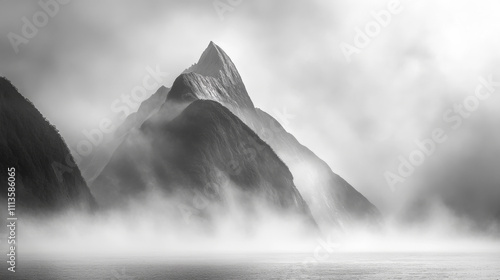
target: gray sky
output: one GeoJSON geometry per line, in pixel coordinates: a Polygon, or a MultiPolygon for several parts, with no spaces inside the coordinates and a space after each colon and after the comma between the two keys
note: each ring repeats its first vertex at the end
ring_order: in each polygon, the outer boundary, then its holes
{"type": "Polygon", "coordinates": [[[340,47],[341,43],[355,45],[356,28],[364,30],[374,19],[372,12],[386,11],[390,1],[249,1],[220,1],[236,5],[221,18],[211,1],[73,1],[64,5],[16,53],[8,37],[10,31],[21,36],[24,16],[33,23],[33,16],[42,9],[37,1],[0,1],[0,73],[12,81],[60,131],[71,147],[84,137],[81,130],[96,128],[103,117],[117,117],[110,107],[113,102],[142,83],[148,66],[170,73],[163,83],[169,87],[179,73],[197,60],[210,40],[222,47],[235,63],[256,106],[278,117],[290,114],[284,126],[380,208],[384,213],[394,213],[409,200],[420,201],[422,197],[443,201],[456,212],[485,217],[500,200],[499,156],[500,152],[500,87],[479,105],[457,129],[453,129],[453,123],[444,121],[442,115],[473,93],[479,83],[478,77],[493,75],[493,81],[500,81],[500,36],[499,3],[494,1],[400,1],[400,12],[392,15],[390,21],[347,61],[340,47]],[[430,137],[436,128],[442,128],[448,141],[438,145],[434,153],[392,192],[384,177],[386,171],[397,173],[399,155],[407,158],[417,148],[415,141],[430,137]]]}

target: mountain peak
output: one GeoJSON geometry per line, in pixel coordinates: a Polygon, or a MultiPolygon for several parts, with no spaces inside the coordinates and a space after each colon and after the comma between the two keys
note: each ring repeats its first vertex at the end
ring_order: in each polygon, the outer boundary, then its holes
{"type": "Polygon", "coordinates": [[[210,48],[210,47],[214,48],[218,48],[218,46],[212,41],[210,41],[208,47],[206,48],[210,48]]]}
{"type": "Polygon", "coordinates": [[[209,44],[202,54],[198,62],[189,69],[189,72],[195,72],[202,75],[216,78],[220,77],[222,73],[231,74],[237,70],[229,57],[225,54],[223,50],[214,43],[211,40],[209,44]]]}

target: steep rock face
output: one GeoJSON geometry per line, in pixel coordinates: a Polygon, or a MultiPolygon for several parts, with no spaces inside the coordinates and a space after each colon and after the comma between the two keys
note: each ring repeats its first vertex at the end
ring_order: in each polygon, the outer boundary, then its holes
{"type": "MultiPolygon", "coordinates": [[[[277,211],[289,212],[304,217],[310,224],[314,224],[307,205],[293,183],[293,177],[287,167],[267,144],[260,139],[254,132],[229,110],[217,102],[206,100],[198,100],[191,103],[172,119],[166,120],[160,116],[154,116],[142,126],[140,131],[128,135],[127,139],[115,152],[109,163],[98,178],[93,183],[92,187],[99,200],[108,205],[120,205],[125,198],[138,197],[153,189],[160,189],[170,197],[175,197],[184,204],[190,205],[196,193],[202,193],[220,207],[225,208],[235,204],[244,208],[247,214],[257,212],[260,202],[264,201],[266,206],[277,211]]],[[[176,94],[177,87],[173,86],[170,94],[176,94]]],[[[205,212],[202,214],[210,217],[213,213],[205,212]]],[[[160,110],[156,115],[163,114],[160,110]]]]}
{"type": "Polygon", "coordinates": [[[169,95],[167,99],[174,100],[190,101],[198,99],[207,99],[219,101],[237,115],[265,141],[271,146],[291,170],[295,180],[295,184],[310,207],[314,217],[324,228],[334,226],[343,228],[356,223],[370,223],[377,224],[382,220],[378,209],[348,183],[329,168],[327,164],[306,147],[299,143],[294,136],[288,133],[273,117],[259,109],[254,108],[252,103],[239,101],[247,99],[248,94],[238,73],[235,66],[222,49],[211,42],[203,54],[198,63],[186,70],[174,83],[173,87],[180,88],[175,95],[169,95]]]}
{"type": "Polygon", "coordinates": [[[2,185],[1,197],[7,197],[7,168],[14,167],[16,171],[16,203],[21,211],[43,212],[61,209],[67,207],[74,207],[86,209],[93,209],[96,205],[93,197],[73,160],[68,148],[55,127],[50,124],[34,106],[34,105],[24,98],[10,82],[4,78],[0,78],[0,181],[2,185]]]}

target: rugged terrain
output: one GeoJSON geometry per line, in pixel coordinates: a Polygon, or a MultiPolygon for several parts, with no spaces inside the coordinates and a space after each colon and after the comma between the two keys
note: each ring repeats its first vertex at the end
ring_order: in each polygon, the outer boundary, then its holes
{"type": "Polygon", "coordinates": [[[8,175],[7,168],[15,167],[16,190],[15,195],[17,208],[22,211],[37,212],[48,212],[70,207],[89,210],[95,208],[96,204],[79,169],[74,162],[69,150],[56,128],[48,122],[29,100],[23,97],[9,81],[0,77],[0,182],[2,182],[2,191],[0,195],[3,199],[7,197],[7,179],[8,175]]]}
{"type": "MultiPolygon", "coordinates": [[[[258,189],[260,194],[267,192],[266,199],[276,205],[297,209],[306,209],[301,198],[309,205],[313,217],[322,228],[342,228],[358,223],[379,224],[380,213],[365,197],[329,168],[327,164],[306,147],[302,145],[270,115],[255,107],[234,64],[221,48],[211,42],[197,63],[184,71],[175,81],[161,106],[151,100],[143,102],[154,106],[144,106],[141,116],[149,116],[144,122],[142,117],[120,131],[121,135],[125,135],[122,143],[104,169],[92,184],[92,188],[102,202],[115,201],[134,193],[146,191],[148,184],[170,191],[198,188],[206,183],[221,186],[213,177],[217,174],[227,178],[241,190],[258,189]],[[172,131],[172,127],[179,127],[179,122],[189,127],[172,131]],[[228,164],[240,172],[237,176],[232,174],[228,164]],[[228,118],[215,117],[222,112],[228,118]],[[191,121],[196,113],[198,124],[191,121]],[[110,188],[112,193],[106,195],[110,188]],[[202,100],[212,100],[216,103],[202,100]]],[[[158,100],[158,96],[153,95],[151,99],[158,100]]]]}

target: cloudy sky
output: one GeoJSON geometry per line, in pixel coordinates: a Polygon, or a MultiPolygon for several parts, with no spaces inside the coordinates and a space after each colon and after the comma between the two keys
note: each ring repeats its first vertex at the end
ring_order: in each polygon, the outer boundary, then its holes
{"type": "Polygon", "coordinates": [[[500,81],[500,35],[499,3],[494,1],[368,1],[287,1],[249,0],[191,1],[121,1],[73,1],[60,5],[51,17],[44,18],[42,6],[36,1],[0,1],[0,74],[11,80],[59,130],[71,148],[84,137],[81,131],[96,128],[103,118],[118,118],[111,107],[123,95],[130,95],[132,88],[140,86],[150,67],[169,73],[161,82],[168,87],[180,72],[194,63],[211,40],[223,48],[237,66],[255,105],[281,119],[285,127],[387,214],[400,212],[401,207],[413,209],[410,216],[418,216],[434,202],[442,202],[457,214],[482,219],[500,215],[498,204],[500,200],[500,86],[483,100],[469,98],[481,84],[479,77],[500,81]],[[415,142],[430,138],[437,128],[447,140],[436,147],[411,174],[391,190],[384,175],[388,172],[398,176],[400,157],[408,159],[418,147],[415,142]],[[26,22],[40,24],[28,37],[23,35],[26,22]],[[473,110],[460,114],[452,110],[466,101],[473,110]],[[384,21],[382,26],[374,22],[376,17],[384,21]]]}

